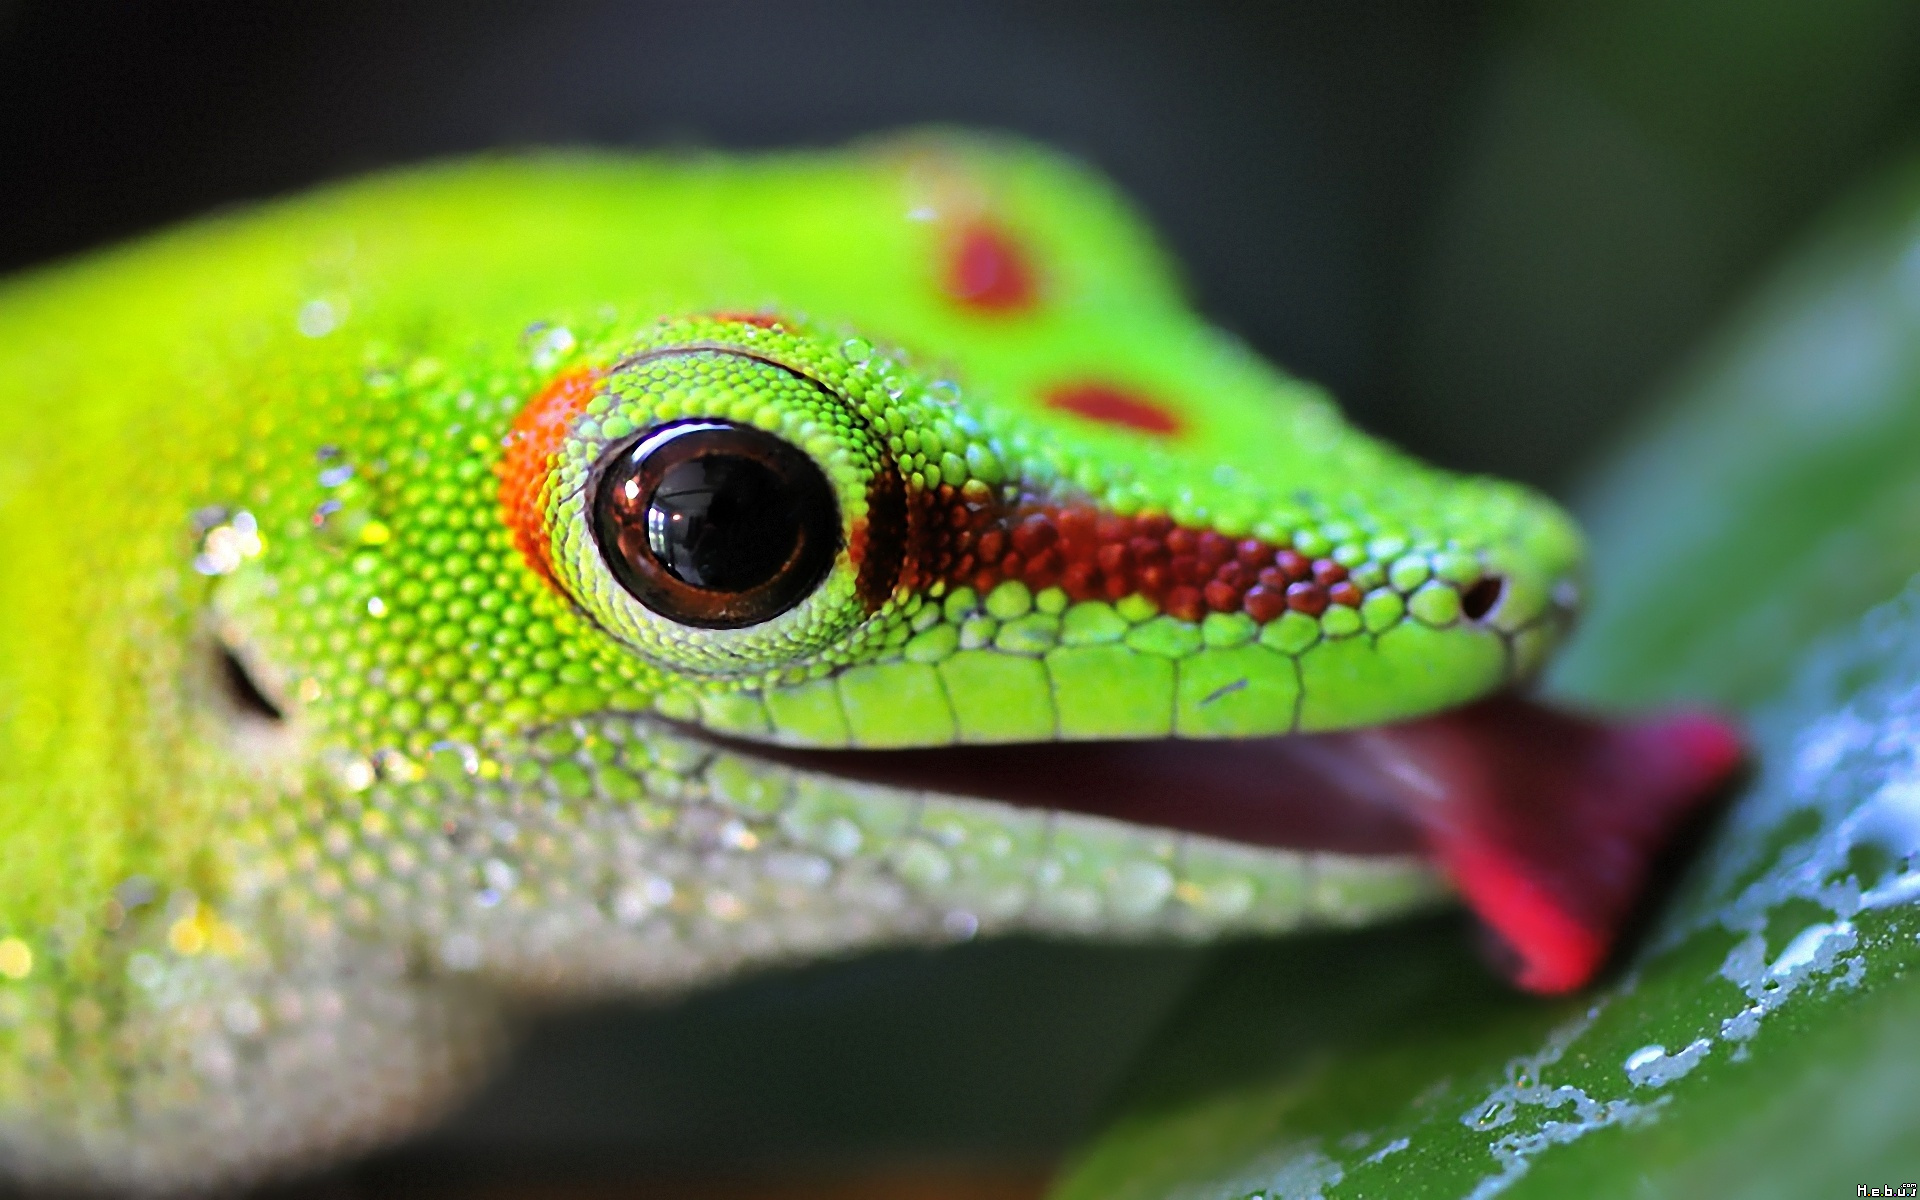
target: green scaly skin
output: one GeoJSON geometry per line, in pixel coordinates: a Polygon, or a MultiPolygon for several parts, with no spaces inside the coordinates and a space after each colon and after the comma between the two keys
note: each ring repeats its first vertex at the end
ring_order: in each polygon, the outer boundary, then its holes
{"type": "Polygon", "coordinates": [[[1530,672],[1557,638],[1580,541],[1566,517],[1521,487],[1433,471],[1351,430],[1319,391],[1282,375],[1191,314],[1151,239],[1102,183],[1042,151],[1001,143],[926,136],[838,153],[663,161],[565,157],[450,165],[374,179],[190,228],[12,282],[0,304],[0,1166],[24,1176],[180,1186],[280,1170],[392,1137],[430,1118],[490,1060],[504,999],[692,986],[758,964],[996,932],[1191,938],[1373,920],[1432,900],[1441,888],[1420,862],[1290,853],[1085,817],[852,783],[701,740],[690,724],[753,741],[858,747],[1152,736],[1212,738],[1371,725],[1468,701],[1530,672]],[[1346,562],[1367,602],[1257,625],[1244,614],[1184,622],[1136,595],[1109,605],[1008,583],[989,594],[920,579],[864,606],[849,551],[792,613],[747,630],[684,630],[639,607],[613,580],[586,533],[581,477],[600,449],[649,421],[724,416],[778,432],[819,460],[853,521],[871,473],[893,463],[911,496],[943,483],[967,495],[1072,497],[1346,562]],[[496,477],[515,416],[558,375],[601,370],[599,394],[560,445],[541,495],[554,583],[515,546],[496,477]],[[1035,258],[1040,302],[1018,314],[969,311],[939,286],[940,241],[956,217],[984,213],[1019,236],[1035,258]],[[1087,376],[1124,381],[1178,409],[1186,432],[1161,439],[1044,408],[1043,385],[1087,376]],[[237,704],[219,663],[225,645],[286,715],[276,724],[237,704]],[[1461,616],[1461,590],[1494,571],[1508,590],[1487,621],[1461,616]],[[722,352],[631,361],[635,351],[690,343],[722,352]],[[733,311],[781,313],[775,329],[697,315],[733,311]]]}

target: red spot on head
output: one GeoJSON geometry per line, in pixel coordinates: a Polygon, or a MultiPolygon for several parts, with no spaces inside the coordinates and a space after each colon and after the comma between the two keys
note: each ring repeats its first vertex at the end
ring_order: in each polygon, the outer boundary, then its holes
{"type": "Polygon", "coordinates": [[[974,219],[956,231],[948,246],[944,288],[951,299],[968,308],[987,313],[1010,313],[1030,309],[1037,301],[1036,275],[1027,252],[1007,230],[981,219],[974,219]]]}
{"type": "Polygon", "coordinates": [[[518,549],[528,565],[550,582],[553,578],[545,516],[551,462],[573,423],[598,390],[599,372],[583,368],[561,373],[523,407],[515,419],[506,438],[505,451],[496,466],[503,515],[518,549]]]}
{"type": "Polygon", "coordinates": [[[1115,385],[1098,382],[1081,382],[1052,387],[1043,393],[1043,402],[1050,408],[1091,420],[1160,436],[1174,436],[1181,432],[1184,423],[1179,416],[1162,405],[1135,392],[1115,385]]]}

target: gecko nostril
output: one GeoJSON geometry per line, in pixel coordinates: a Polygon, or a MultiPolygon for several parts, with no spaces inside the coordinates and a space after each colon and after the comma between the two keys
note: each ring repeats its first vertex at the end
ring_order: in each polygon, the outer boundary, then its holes
{"type": "Polygon", "coordinates": [[[1475,583],[1464,592],[1461,599],[1462,613],[1470,620],[1478,622],[1488,616],[1498,605],[1504,593],[1505,577],[1495,575],[1483,578],[1475,583]]]}
{"type": "Polygon", "coordinates": [[[247,716],[280,724],[285,718],[283,711],[266,693],[254,679],[240,658],[225,644],[217,644],[216,649],[220,679],[228,698],[236,711],[247,716]]]}

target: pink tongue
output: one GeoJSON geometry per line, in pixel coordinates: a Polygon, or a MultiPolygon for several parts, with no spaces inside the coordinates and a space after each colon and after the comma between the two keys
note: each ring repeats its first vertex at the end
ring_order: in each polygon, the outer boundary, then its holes
{"type": "Polygon", "coordinates": [[[1421,721],[1341,736],[1363,743],[1366,758],[1405,787],[1400,808],[1419,825],[1433,854],[1479,918],[1512,951],[1515,983],[1535,992],[1555,993],[1580,988],[1598,970],[1646,882],[1650,866],[1689,815],[1711,798],[1739,766],[1744,752],[1736,730],[1712,716],[1677,714],[1631,723],[1609,723],[1508,698],[1499,698],[1421,721]]]}

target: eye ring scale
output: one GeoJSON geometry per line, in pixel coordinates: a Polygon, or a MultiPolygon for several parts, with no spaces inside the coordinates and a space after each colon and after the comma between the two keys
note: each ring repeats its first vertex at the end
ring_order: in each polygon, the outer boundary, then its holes
{"type": "Polygon", "coordinates": [[[809,455],[768,431],[728,421],[695,419],[655,427],[605,455],[591,485],[592,529],[600,554],[616,581],[646,608],[677,624],[708,629],[744,628],[769,621],[804,601],[831,569],[842,543],[840,509],[832,483],[809,455]]]}

